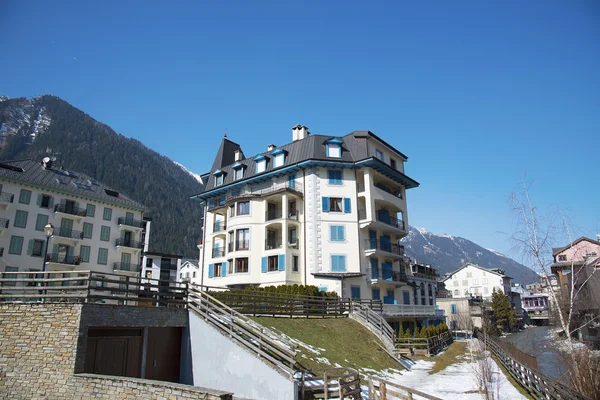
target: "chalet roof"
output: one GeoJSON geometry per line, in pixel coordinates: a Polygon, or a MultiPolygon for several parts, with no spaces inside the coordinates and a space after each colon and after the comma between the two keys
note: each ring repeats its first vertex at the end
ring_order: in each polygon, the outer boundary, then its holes
{"type": "Polygon", "coordinates": [[[555,256],[571,247],[572,247],[579,243],[583,241],[587,241],[593,244],[598,245],[600,246],[600,242],[586,237],[582,236],[571,243],[563,247],[557,248],[552,248],[553,256],[555,256]]]}
{"type": "Polygon", "coordinates": [[[211,171],[215,171],[224,167],[225,166],[233,164],[235,161],[235,150],[242,152],[240,145],[230,140],[225,136],[222,140],[220,146],[218,150],[212,166],[211,171]]]}
{"type": "Polygon", "coordinates": [[[66,170],[59,167],[44,168],[41,162],[37,162],[31,159],[23,159],[0,162],[0,179],[5,179],[25,184],[30,184],[44,189],[53,190],[67,193],[71,195],[133,208],[141,211],[145,211],[146,207],[140,203],[133,200],[93,178],[78,172],[66,170]]]}
{"type": "Polygon", "coordinates": [[[455,274],[461,270],[465,268],[470,266],[484,271],[490,273],[497,275],[501,277],[512,279],[512,278],[506,275],[499,274],[499,273],[490,269],[485,268],[476,264],[471,263],[467,263],[456,270],[448,274],[446,278],[442,280],[444,282],[450,279],[455,274]]]}

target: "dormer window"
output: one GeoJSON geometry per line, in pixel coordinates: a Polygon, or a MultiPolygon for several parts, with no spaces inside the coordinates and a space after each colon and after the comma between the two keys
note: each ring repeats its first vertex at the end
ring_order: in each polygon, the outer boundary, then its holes
{"type": "Polygon", "coordinates": [[[265,171],[266,169],[266,161],[267,161],[265,156],[259,155],[261,156],[257,156],[254,160],[256,163],[256,173],[261,173],[265,171]]]}
{"type": "Polygon", "coordinates": [[[237,162],[231,166],[234,171],[234,180],[239,180],[243,178],[244,170],[246,166],[238,162],[237,162]]]}
{"type": "Polygon", "coordinates": [[[325,140],[326,152],[327,157],[336,158],[341,158],[342,156],[341,146],[343,142],[339,139],[335,138],[331,138],[326,141],[325,140]]]}
{"type": "Polygon", "coordinates": [[[223,185],[224,181],[224,172],[220,170],[218,170],[213,173],[215,177],[215,186],[219,186],[223,185]]]}
{"type": "Polygon", "coordinates": [[[567,261],[567,256],[565,255],[559,255],[558,258],[559,261],[567,261]]]}
{"type": "Polygon", "coordinates": [[[276,149],[271,152],[271,155],[274,157],[273,162],[273,167],[275,168],[283,166],[285,162],[286,151],[281,149],[276,149]]]}

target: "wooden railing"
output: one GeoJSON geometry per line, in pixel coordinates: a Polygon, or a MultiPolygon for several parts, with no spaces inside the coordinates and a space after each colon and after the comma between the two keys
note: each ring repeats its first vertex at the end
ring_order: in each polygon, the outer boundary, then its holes
{"type": "Polygon", "coordinates": [[[361,399],[360,374],[354,368],[333,368],[315,372],[311,371],[301,371],[294,376],[299,380],[300,399],[312,399],[316,398],[329,399],[343,399],[348,398],[361,399]]]}
{"type": "Polygon", "coordinates": [[[406,387],[377,377],[368,377],[368,400],[402,399],[412,400],[417,396],[424,399],[431,400],[442,400],[441,398],[435,397],[411,388],[406,387]]]}
{"type": "Polygon", "coordinates": [[[185,285],[173,281],[146,279],[122,275],[89,271],[51,271],[37,272],[6,272],[0,273],[0,301],[61,302],[93,302],[117,304],[140,306],[153,306],[186,307],[187,290],[185,285]]]}
{"type": "Polygon", "coordinates": [[[296,346],[286,338],[264,327],[226,305],[206,292],[201,290],[190,284],[188,292],[188,308],[194,311],[209,324],[234,341],[291,378],[296,368],[295,356],[296,352],[296,346]]]}
{"type": "Polygon", "coordinates": [[[382,317],[380,313],[373,311],[373,309],[366,305],[356,302],[352,302],[351,307],[352,316],[354,316],[356,320],[366,326],[371,331],[379,337],[386,347],[388,351],[393,353],[395,349],[394,340],[396,335],[393,329],[386,320],[382,317]]]}
{"type": "Polygon", "coordinates": [[[520,383],[522,387],[530,393],[533,397],[551,400],[592,400],[587,397],[577,392],[573,389],[549,377],[534,369],[529,368],[516,360],[510,355],[492,338],[488,335],[486,339],[481,331],[476,330],[473,335],[486,343],[487,348],[508,371],[511,376],[520,383]]]}
{"type": "Polygon", "coordinates": [[[396,349],[403,353],[409,353],[413,351],[413,349],[424,353],[427,355],[434,355],[446,348],[452,341],[452,333],[448,331],[439,335],[426,338],[395,338],[394,342],[395,342],[396,349]]]}

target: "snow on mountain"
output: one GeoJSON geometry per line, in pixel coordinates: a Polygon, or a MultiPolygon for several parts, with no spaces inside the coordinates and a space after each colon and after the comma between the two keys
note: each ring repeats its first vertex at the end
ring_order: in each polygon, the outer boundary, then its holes
{"type": "Polygon", "coordinates": [[[467,263],[475,263],[485,268],[499,268],[504,269],[506,274],[512,277],[514,282],[527,284],[538,280],[537,274],[530,269],[498,252],[484,248],[465,238],[448,235],[436,235],[423,228],[417,228],[410,226],[408,236],[402,239],[406,254],[414,261],[425,264],[429,264],[438,269],[441,275],[455,270],[467,263]]]}
{"type": "Polygon", "coordinates": [[[200,175],[197,174],[192,172],[186,168],[181,164],[177,162],[173,161],[173,163],[180,167],[180,168],[193,177],[201,184],[204,184],[202,179],[200,175]]]}

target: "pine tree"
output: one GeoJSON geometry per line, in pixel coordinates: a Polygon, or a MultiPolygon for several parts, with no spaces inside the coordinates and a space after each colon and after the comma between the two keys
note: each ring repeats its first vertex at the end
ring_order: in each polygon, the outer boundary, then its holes
{"type": "Polygon", "coordinates": [[[516,325],[517,320],[516,313],[512,307],[507,296],[503,292],[494,290],[492,296],[492,303],[491,305],[496,323],[502,330],[509,330],[516,325]]]}

